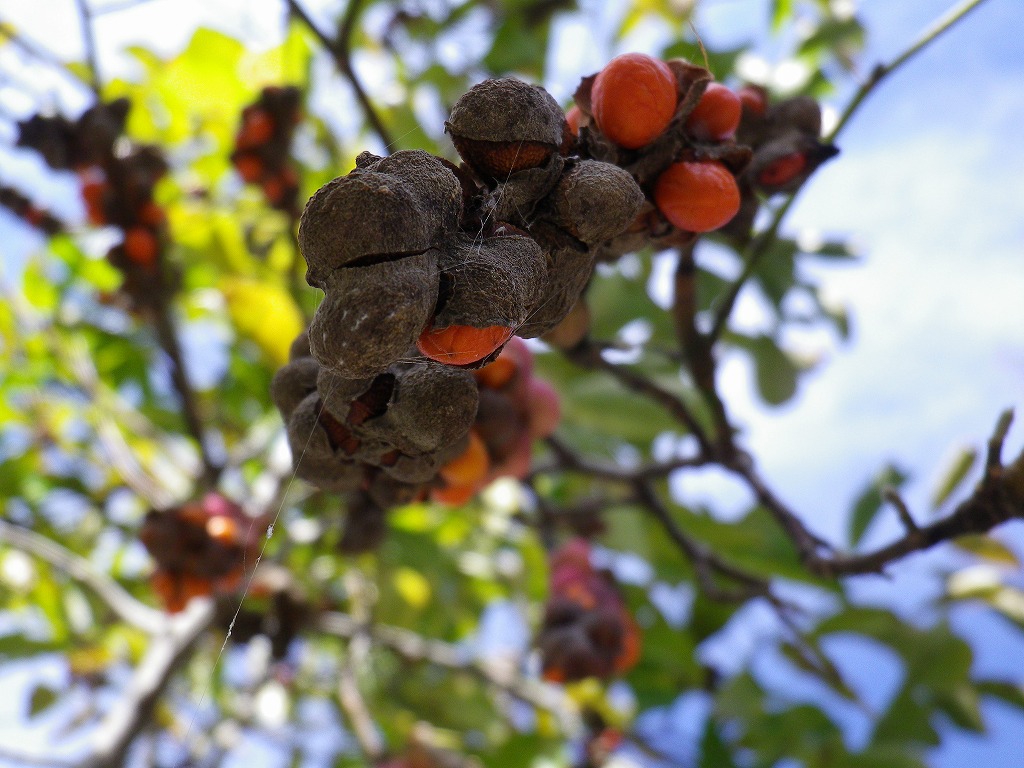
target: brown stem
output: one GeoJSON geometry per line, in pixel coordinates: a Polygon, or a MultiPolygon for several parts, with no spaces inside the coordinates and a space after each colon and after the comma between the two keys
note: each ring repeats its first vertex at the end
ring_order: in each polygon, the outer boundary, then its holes
{"type": "Polygon", "coordinates": [[[216,484],[221,469],[210,455],[204,437],[204,430],[193,388],[189,382],[179,341],[171,315],[170,307],[164,297],[160,297],[153,301],[153,317],[160,345],[170,359],[172,383],[181,400],[182,413],[186,423],[186,428],[198,444],[203,468],[202,482],[208,489],[216,484]]]}
{"type": "Polygon", "coordinates": [[[648,482],[636,481],[633,485],[637,499],[662,527],[668,536],[693,565],[700,588],[708,598],[722,602],[743,602],[755,597],[765,597],[774,601],[768,582],[731,565],[724,561],[709,548],[688,536],[677,523],[648,482]],[[720,587],[715,580],[716,574],[738,582],[741,586],[730,589],[720,587]]]}
{"type": "Polygon", "coordinates": [[[87,64],[90,72],[90,87],[98,98],[101,92],[101,79],[97,59],[97,50],[92,25],[92,15],[86,0],[76,0],[81,26],[87,64]]]}
{"type": "Polygon", "coordinates": [[[585,340],[571,350],[565,353],[567,358],[582,367],[592,370],[602,370],[610,374],[626,387],[656,402],[687,428],[697,441],[702,455],[709,456],[714,455],[714,451],[704,429],[686,403],[675,394],[663,388],[644,376],[623,366],[613,364],[604,359],[599,346],[590,340],[585,340]]]}
{"type": "Polygon", "coordinates": [[[297,0],[286,0],[289,9],[321,42],[333,58],[339,70],[349,82],[369,123],[385,146],[386,150],[390,150],[394,142],[388,130],[374,108],[351,63],[351,39],[361,7],[361,0],[350,0],[339,29],[338,37],[334,40],[320,30],[297,0]]]}

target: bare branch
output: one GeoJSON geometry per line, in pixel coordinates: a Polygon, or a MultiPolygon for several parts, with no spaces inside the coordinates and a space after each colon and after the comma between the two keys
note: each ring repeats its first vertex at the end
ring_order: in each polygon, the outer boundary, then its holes
{"type": "Polygon", "coordinates": [[[176,671],[189,659],[196,643],[212,625],[216,615],[216,605],[211,599],[191,600],[185,611],[168,621],[166,631],[154,638],[126,688],[103,719],[93,736],[89,757],[80,764],[84,768],[119,768],[125,764],[125,756],[132,742],[152,715],[154,707],[176,671]]]}
{"type": "Polygon", "coordinates": [[[171,361],[171,373],[172,381],[181,401],[182,412],[188,431],[198,444],[203,467],[203,481],[207,487],[213,487],[222,470],[210,455],[205,439],[203,423],[201,419],[195,394],[187,375],[179,341],[171,314],[171,309],[164,297],[159,297],[153,303],[154,307],[153,318],[160,345],[171,361]]]}
{"type": "Polygon", "coordinates": [[[651,399],[666,410],[690,432],[697,440],[703,455],[710,456],[714,453],[712,446],[703,428],[690,408],[681,398],[646,377],[623,366],[610,363],[602,356],[600,347],[588,339],[565,353],[567,358],[583,368],[606,371],[628,388],[651,399]]]}
{"type": "Polygon", "coordinates": [[[351,39],[361,7],[361,0],[350,0],[340,27],[337,39],[332,39],[318,27],[297,0],[286,0],[289,9],[320,41],[331,55],[343,76],[349,81],[369,123],[387,149],[391,149],[394,143],[390,133],[377,113],[365,90],[357,76],[351,63],[351,39]]]}
{"type": "Polygon", "coordinates": [[[712,459],[701,456],[683,457],[661,462],[651,462],[631,469],[612,464],[608,464],[591,461],[581,456],[556,437],[550,436],[545,441],[556,457],[557,463],[553,466],[536,468],[532,474],[537,475],[568,470],[577,472],[596,478],[610,481],[630,483],[639,479],[654,479],[665,476],[678,469],[703,466],[711,463],[712,459]]]}
{"type": "Polygon", "coordinates": [[[638,500],[661,525],[669,537],[693,565],[700,588],[710,599],[725,602],[742,602],[755,597],[765,597],[774,602],[778,602],[772,595],[768,582],[727,563],[706,546],[689,537],[676,522],[670,512],[647,482],[637,481],[634,486],[638,500]],[[724,589],[715,582],[715,574],[726,577],[743,585],[734,589],[724,589]]]}
{"type": "Polygon", "coordinates": [[[38,557],[71,576],[94,592],[122,620],[150,634],[158,634],[164,632],[168,626],[168,619],[163,613],[141,603],[108,576],[96,570],[87,560],[49,539],[28,529],[0,520],[0,539],[14,547],[38,557]]]}
{"type": "Polygon", "coordinates": [[[90,86],[95,94],[99,99],[101,92],[101,80],[97,57],[97,50],[95,38],[92,26],[92,15],[86,0],[75,0],[79,14],[86,59],[90,74],[90,86]]]}
{"type": "Polygon", "coordinates": [[[886,486],[882,491],[883,498],[894,506],[901,521],[908,533],[911,533],[919,530],[917,525],[905,501],[899,493],[897,489],[891,486],[886,486]]]}

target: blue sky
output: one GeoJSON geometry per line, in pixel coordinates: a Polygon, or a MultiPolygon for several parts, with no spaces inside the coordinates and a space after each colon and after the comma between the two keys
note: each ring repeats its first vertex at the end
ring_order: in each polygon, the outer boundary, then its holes
{"type": "MultiPolygon", "coordinates": [[[[804,380],[798,399],[783,408],[766,410],[756,401],[749,370],[741,359],[726,360],[721,384],[744,429],[745,440],[780,493],[822,533],[842,541],[849,505],[869,477],[888,460],[895,460],[913,475],[905,497],[923,518],[929,494],[946,459],[961,445],[981,446],[1002,408],[1017,406],[1020,421],[1011,434],[1007,450],[1019,451],[1024,442],[1024,146],[1020,140],[1024,118],[1024,4],[1017,0],[990,0],[880,87],[840,138],[841,156],[823,168],[802,195],[789,221],[790,228],[854,237],[863,250],[862,262],[817,271],[833,295],[851,307],[854,332],[851,343],[840,345],[826,333],[793,336],[793,347],[823,357],[820,366],[804,380]]],[[[183,44],[195,24],[237,18],[256,39],[268,40],[276,28],[275,3],[232,0],[172,3],[160,0],[123,16],[124,24],[101,20],[105,40],[121,43],[154,37],[139,29],[161,29],[161,47],[169,51],[183,44]]],[[[891,58],[950,4],[937,0],[865,0],[858,8],[870,31],[863,66],[891,58]]],[[[991,703],[984,708],[992,733],[983,739],[951,733],[933,761],[940,768],[986,763],[994,768],[1018,764],[1024,717],[991,703]]],[[[1022,680],[1024,645],[1020,637],[973,608],[958,610],[954,623],[975,645],[978,670],[1022,680]]],[[[866,599],[897,603],[908,615],[927,620],[922,605],[934,588],[941,557],[926,554],[899,565],[891,582],[866,576],[853,587],[866,599]]],[[[745,41],[766,26],[764,0],[705,0],[697,26],[710,43],[745,41]]],[[[69,57],[78,47],[77,21],[66,0],[0,0],[0,17],[25,20],[25,30],[44,39],[66,38],[69,57]]],[[[583,52],[553,68],[567,94],[579,74],[592,72],[611,54],[599,31],[583,52]]],[[[742,490],[713,472],[685,485],[687,495],[737,509],[746,498],[742,490]]],[[[0,219],[5,261],[32,244],[31,236],[0,219]]],[[[610,30],[618,3],[589,3],[595,29],[610,30]]],[[[755,328],[765,312],[753,294],[742,298],[737,317],[755,328]]],[[[877,544],[898,533],[895,520],[883,514],[867,539],[877,544]]],[[[1024,531],[1019,522],[998,533],[1024,557],[1024,531]]],[[[632,48],[657,45],[656,30],[642,29],[629,41],[632,48]]],[[[0,739],[10,744],[8,721],[0,709],[0,739]]],[[[748,653],[757,656],[756,634],[745,634],[748,653]]],[[[0,181],[8,180],[9,166],[0,168],[0,181]]]]}

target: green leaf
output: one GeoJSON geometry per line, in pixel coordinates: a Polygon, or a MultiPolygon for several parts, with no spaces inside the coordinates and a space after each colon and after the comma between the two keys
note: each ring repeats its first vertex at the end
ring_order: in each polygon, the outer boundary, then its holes
{"type": "Polygon", "coordinates": [[[908,474],[893,464],[889,464],[881,470],[875,478],[869,483],[858,497],[851,509],[848,535],[850,543],[855,546],[860,540],[881,508],[884,500],[883,493],[885,488],[890,487],[898,489],[910,478],[908,474]]]}
{"type": "Polygon", "coordinates": [[[800,369],[790,356],[778,346],[772,338],[765,336],[748,337],[730,333],[728,339],[738,346],[747,350],[750,354],[754,363],[756,384],[761,397],[767,404],[777,406],[789,401],[796,393],[800,369]]]}
{"type": "Polygon", "coordinates": [[[960,487],[975,465],[978,455],[975,449],[967,447],[959,450],[947,467],[932,494],[931,501],[933,511],[939,509],[956,491],[960,487]]]}
{"type": "Polygon", "coordinates": [[[37,716],[55,703],[58,699],[58,692],[44,685],[38,685],[32,692],[29,699],[29,704],[27,716],[30,718],[37,716]]]}
{"type": "Polygon", "coordinates": [[[959,536],[953,541],[954,545],[960,549],[988,562],[1016,569],[1020,567],[1020,561],[1014,551],[997,539],[989,535],[978,534],[959,536]]]}
{"type": "Polygon", "coordinates": [[[712,718],[707,719],[700,744],[699,768],[736,768],[736,764],[733,760],[731,752],[721,735],[718,726],[712,718]]]}

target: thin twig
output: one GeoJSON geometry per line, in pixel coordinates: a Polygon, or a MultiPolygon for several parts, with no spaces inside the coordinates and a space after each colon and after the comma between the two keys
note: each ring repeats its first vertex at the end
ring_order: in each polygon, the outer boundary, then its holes
{"type": "Polygon", "coordinates": [[[98,64],[96,43],[92,23],[92,15],[86,0],[75,0],[79,14],[86,59],[90,75],[90,86],[98,99],[101,93],[101,78],[98,64]]]}
{"type": "Polygon", "coordinates": [[[905,501],[899,493],[897,489],[891,486],[886,486],[882,491],[883,498],[893,505],[904,527],[908,533],[913,533],[919,529],[905,501]]]}
{"type": "Polygon", "coordinates": [[[410,630],[392,626],[376,624],[364,626],[347,614],[336,612],[324,612],[317,616],[314,623],[317,630],[346,639],[353,639],[366,631],[374,644],[389,649],[407,661],[416,662],[428,662],[444,668],[467,672],[476,676],[515,698],[555,715],[564,733],[571,735],[578,733],[582,726],[574,709],[556,687],[538,680],[522,677],[512,665],[487,664],[476,658],[472,648],[426,638],[410,630]]]}
{"type": "Polygon", "coordinates": [[[681,457],[661,462],[649,462],[631,469],[614,464],[598,463],[582,457],[557,437],[551,436],[544,440],[558,461],[554,465],[537,467],[532,471],[531,476],[566,471],[573,471],[595,478],[616,482],[630,483],[636,480],[654,479],[664,477],[679,469],[706,466],[712,459],[702,456],[681,457]]]}
{"type": "Polygon", "coordinates": [[[383,757],[385,752],[385,745],[379,731],[368,710],[358,685],[357,677],[350,658],[346,658],[341,665],[338,684],[338,697],[340,705],[345,714],[352,732],[363,754],[370,762],[375,763],[383,757]]]}
{"type": "Polygon", "coordinates": [[[634,485],[637,499],[662,527],[668,536],[693,565],[700,588],[708,598],[722,602],[744,602],[755,597],[766,597],[774,601],[768,582],[725,562],[706,546],[689,537],[682,529],[648,483],[638,480],[634,485]],[[731,579],[742,585],[733,589],[722,588],[715,581],[715,574],[731,579]]]}
{"type": "Polygon", "coordinates": [[[36,556],[69,575],[90,589],[120,618],[129,624],[150,634],[161,633],[167,628],[168,620],[164,614],[140,602],[108,576],[95,569],[89,561],[48,538],[22,527],[0,520],[0,540],[18,549],[36,556]]]}
{"type": "Polygon", "coordinates": [[[565,352],[568,359],[582,367],[593,370],[602,370],[610,374],[628,388],[651,399],[670,413],[673,417],[687,428],[697,441],[702,455],[709,456],[714,454],[713,448],[702,426],[687,404],[679,397],[646,377],[623,366],[610,363],[602,356],[600,347],[593,342],[585,341],[570,351],[565,352]]]}
{"type": "MultiPolygon", "coordinates": [[[[878,64],[845,107],[836,124],[827,136],[823,137],[823,143],[832,144],[864,101],[886,77],[894,72],[982,3],[985,0],[966,0],[944,14],[923,32],[919,38],[901,54],[887,64],[878,64]]],[[[791,194],[785,201],[776,208],[768,227],[751,240],[741,255],[744,265],[741,273],[731,285],[718,308],[709,338],[713,342],[721,337],[741,290],[757,268],[774,243],[781,225],[800,192],[806,184],[806,179],[791,194]]]]}
{"type": "Polygon", "coordinates": [[[297,0],[286,0],[289,9],[321,42],[333,58],[339,70],[351,85],[367,120],[382,142],[387,150],[391,149],[394,142],[388,130],[374,108],[351,63],[351,39],[361,8],[361,0],[350,0],[341,24],[337,39],[332,39],[318,27],[297,0]]]}
{"type": "Polygon", "coordinates": [[[950,9],[931,24],[921,34],[905,51],[887,64],[880,64],[875,67],[867,80],[863,83],[845,108],[832,130],[824,140],[829,144],[836,138],[856,112],[864,100],[870,95],[883,79],[895,71],[950,29],[973,10],[982,4],[985,0],[965,0],[950,9]]]}
{"type": "Polygon", "coordinates": [[[203,423],[199,413],[197,401],[194,391],[189,381],[180,344],[171,315],[170,307],[167,301],[162,297],[153,302],[154,306],[153,319],[160,345],[170,359],[172,383],[179,396],[187,430],[197,442],[203,467],[203,483],[208,487],[214,486],[222,469],[211,457],[205,438],[203,423]]]}

